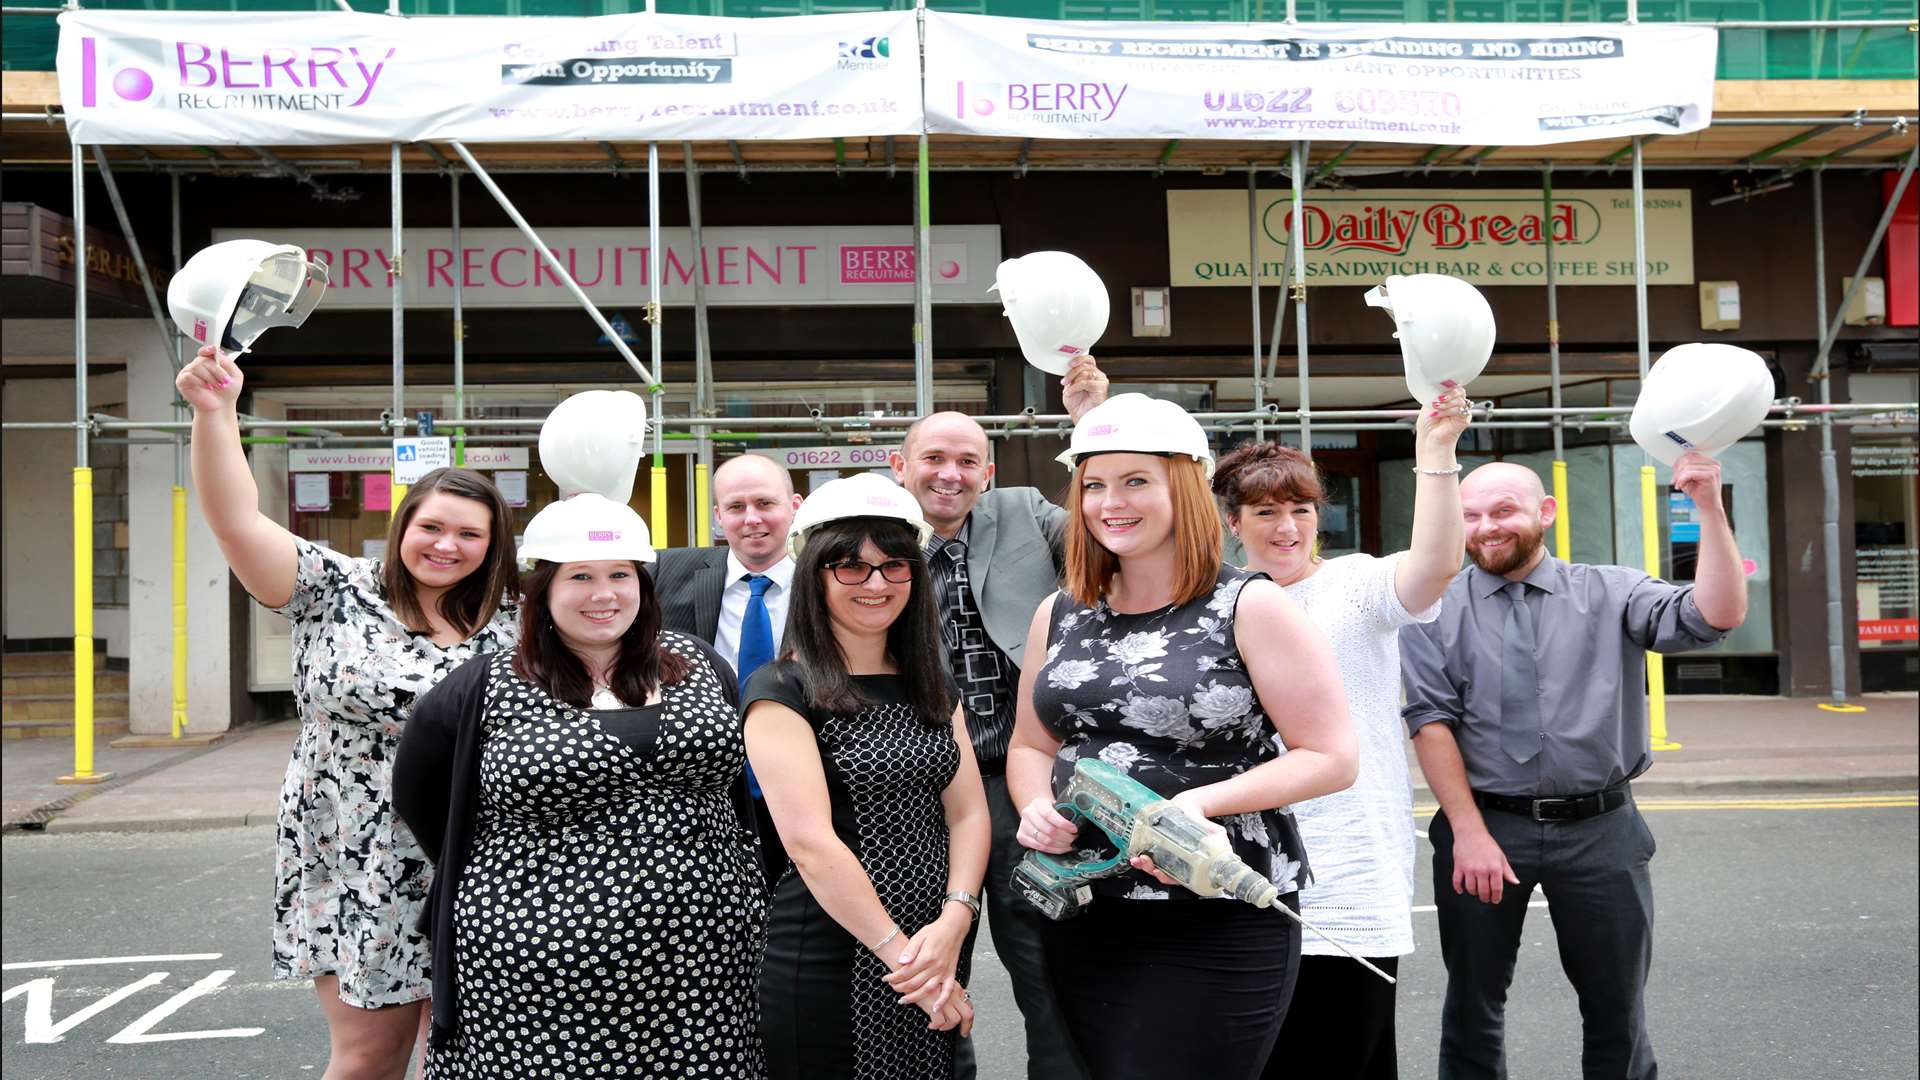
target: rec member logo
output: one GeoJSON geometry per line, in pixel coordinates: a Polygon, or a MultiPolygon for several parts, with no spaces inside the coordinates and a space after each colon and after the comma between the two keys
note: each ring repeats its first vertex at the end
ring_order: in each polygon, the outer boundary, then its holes
{"type": "Polygon", "coordinates": [[[890,60],[890,39],[885,36],[876,36],[852,41],[838,42],[836,69],[849,71],[866,70],[880,70],[886,68],[890,60]]]}

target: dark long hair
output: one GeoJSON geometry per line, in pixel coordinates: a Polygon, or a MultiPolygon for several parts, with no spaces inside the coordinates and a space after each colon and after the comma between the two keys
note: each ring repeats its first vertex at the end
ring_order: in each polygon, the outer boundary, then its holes
{"type": "Polygon", "coordinates": [[[391,517],[381,575],[389,604],[402,621],[419,631],[430,624],[417,595],[418,584],[401,557],[402,541],[422,501],[431,494],[444,493],[478,502],[488,509],[490,518],[489,544],[484,564],[443,592],[436,608],[443,619],[467,636],[478,631],[490,622],[501,605],[519,595],[519,577],[515,559],[513,524],[505,500],[495,485],[479,472],[462,468],[433,469],[412,486],[391,517]]]}
{"type": "MultiPolygon", "coordinates": [[[[552,698],[580,708],[589,706],[594,690],[592,676],[581,659],[563,642],[551,620],[550,590],[562,564],[541,560],[525,577],[518,643],[511,666],[516,675],[538,686],[552,698]]],[[[655,688],[677,683],[686,676],[689,667],[683,657],[660,647],[661,611],[651,577],[638,562],[632,563],[640,592],[635,619],[623,637],[611,671],[610,690],[626,704],[640,707],[655,688]]]]}
{"type": "Polygon", "coordinates": [[[808,536],[796,562],[782,657],[798,664],[811,706],[824,712],[846,716],[871,703],[851,677],[833,629],[822,578],[828,564],[858,558],[863,542],[870,539],[885,557],[907,559],[914,569],[906,607],[887,630],[887,650],[905,682],[908,702],[922,723],[935,728],[951,725],[953,706],[930,574],[915,531],[904,523],[882,518],[853,518],[821,524],[808,536]]]}

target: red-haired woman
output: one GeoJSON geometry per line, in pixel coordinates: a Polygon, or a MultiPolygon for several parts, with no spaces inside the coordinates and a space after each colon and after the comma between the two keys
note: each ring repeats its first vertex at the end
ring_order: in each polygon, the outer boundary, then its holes
{"type": "Polygon", "coordinates": [[[260,512],[258,491],[240,439],[236,410],[244,377],[232,359],[205,346],[177,377],[176,387],[194,411],[191,456],[194,486],[204,515],[233,573],[256,600],[292,623],[294,697],[302,725],[279,799],[273,973],[275,979],[312,979],[329,1024],[328,1080],[396,1080],[403,1075],[426,1017],[421,1003],[430,993],[427,940],[415,929],[429,886],[430,868],[416,840],[392,813],[391,772],[395,746],[417,698],[470,656],[512,645],[517,581],[511,520],[503,497],[487,478],[465,469],[436,469],[414,484],[392,515],[384,559],[353,558],[298,537],[260,512]]]}
{"type": "MultiPolygon", "coordinates": [[[[1023,817],[1019,838],[1030,849],[1058,854],[1080,847],[1076,827],[1054,809],[1078,759],[1099,758],[1223,830],[1238,856],[1270,879],[1290,906],[1307,879],[1304,850],[1287,805],[1351,783],[1356,751],[1335,664],[1326,642],[1282,591],[1261,575],[1222,566],[1219,520],[1206,484],[1213,459],[1203,430],[1174,404],[1127,393],[1083,415],[1065,456],[1075,470],[1068,500],[1065,588],[1040,606],[1029,631],[1007,781],[1023,817]]],[[[1299,960],[1299,933],[1286,917],[1226,899],[1198,897],[1138,857],[1131,873],[1093,882],[1094,902],[1085,914],[1046,927],[1047,959],[1064,1015],[1093,1076],[1104,1080],[1176,1076],[1244,1079],[1258,1074],[1278,1034],[1299,960]]]]}
{"type": "Polygon", "coordinates": [[[756,989],[766,907],[744,782],[745,753],[732,671],[705,642],[661,628],[660,607],[644,563],[655,559],[644,521],[627,505],[589,492],[546,507],[528,526],[520,555],[534,566],[526,578],[518,649],[462,666],[421,702],[400,747],[395,803],[438,864],[430,915],[436,981],[427,1077],[464,1077],[763,1076],[756,989]]]}

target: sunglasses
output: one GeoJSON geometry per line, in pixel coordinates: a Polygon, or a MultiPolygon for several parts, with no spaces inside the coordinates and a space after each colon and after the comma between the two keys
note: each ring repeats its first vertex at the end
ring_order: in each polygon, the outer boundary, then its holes
{"type": "Polygon", "coordinates": [[[913,576],[913,563],[907,559],[890,559],[876,566],[861,560],[848,560],[832,564],[828,568],[839,583],[846,586],[858,586],[866,583],[877,570],[886,582],[898,584],[911,583],[913,576]]]}

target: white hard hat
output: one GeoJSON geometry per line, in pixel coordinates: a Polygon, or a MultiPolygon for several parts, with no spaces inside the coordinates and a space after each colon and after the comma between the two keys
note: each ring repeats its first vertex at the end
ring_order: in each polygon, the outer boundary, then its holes
{"type": "Polygon", "coordinates": [[[203,345],[214,345],[230,353],[244,352],[267,328],[302,325],[328,286],[326,265],[309,259],[302,248],[246,238],[216,243],[194,254],[168,284],[168,309],[180,332],[203,345]]]}
{"type": "Polygon", "coordinates": [[[1464,386],[1485,371],[1495,340],[1495,325],[1490,306],[1479,290],[1464,280],[1441,274],[1392,275],[1364,296],[1369,305],[1385,309],[1396,322],[1407,385],[1416,403],[1425,406],[1442,395],[1447,380],[1464,386]]]}
{"type": "Polygon", "coordinates": [[[1670,466],[1689,450],[1715,456],[1755,429],[1765,417],[1774,398],[1774,382],[1763,358],[1750,350],[1723,343],[1682,344],[1666,352],[1651,368],[1633,408],[1629,428],[1636,443],[1651,456],[1670,466]]]}
{"type": "Polygon", "coordinates": [[[558,563],[612,560],[632,560],[652,564],[656,559],[645,520],[629,506],[595,493],[583,493],[554,502],[539,511],[526,527],[517,555],[524,566],[540,560],[558,563]]]}
{"type": "Polygon", "coordinates": [[[893,519],[906,523],[916,529],[919,545],[924,546],[932,538],[933,530],[913,495],[895,482],[876,473],[869,472],[830,481],[811,492],[795,513],[787,544],[789,554],[798,558],[809,534],[817,527],[838,520],[866,517],[893,519]]]}
{"type": "Polygon", "coordinates": [[[1204,463],[1206,477],[1213,477],[1215,461],[1206,433],[1192,417],[1176,403],[1138,393],[1125,393],[1113,396],[1083,415],[1074,428],[1068,449],[1056,458],[1071,469],[1081,457],[1100,453],[1129,452],[1187,456],[1204,463]]]}
{"type": "Polygon", "coordinates": [[[1026,359],[1041,370],[1063,376],[1072,360],[1089,351],[1107,327],[1110,313],[1108,291],[1099,276],[1079,257],[1060,251],[1041,251],[1001,262],[996,272],[996,282],[988,291],[997,291],[1026,359]]]}
{"type": "Polygon", "coordinates": [[[637,468],[644,451],[646,431],[646,404],[640,396],[630,391],[591,390],[574,394],[560,403],[543,422],[539,440],[540,467],[556,482],[562,499],[584,492],[594,492],[622,505],[631,499],[637,468]]]}

